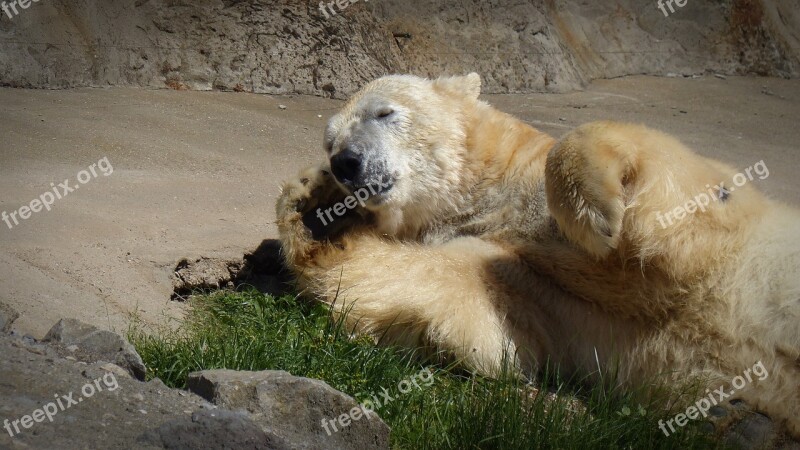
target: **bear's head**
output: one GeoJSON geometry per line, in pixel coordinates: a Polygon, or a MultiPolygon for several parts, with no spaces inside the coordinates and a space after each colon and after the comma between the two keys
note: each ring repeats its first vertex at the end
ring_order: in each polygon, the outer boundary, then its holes
{"type": "Polygon", "coordinates": [[[398,217],[394,219],[406,222],[411,216],[423,221],[425,216],[441,213],[442,208],[453,207],[455,192],[463,188],[465,143],[467,114],[478,101],[481,81],[479,75],[472,73],[466,76],[450,77],[431,80],[409,75],[386,76],[371,82],[354,95],[340,111],[330,119],[325,133],[324,144],[334,176],[343,189],[351,193],[361,190],[371,192],[366,207],[375,212],[390,210],[404,212],[405,218],[398,217]]]}

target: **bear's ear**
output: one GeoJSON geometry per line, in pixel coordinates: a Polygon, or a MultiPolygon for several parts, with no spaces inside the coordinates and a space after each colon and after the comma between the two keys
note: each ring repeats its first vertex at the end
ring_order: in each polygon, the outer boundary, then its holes
{"type": "Polygon", "coordinates": [[[466,97],[475,101],[480,94],[481,80],[478,74],[474,72],[464,76],[441,77],[433,82],[434,89],[445,92],[449,94],[461,97],[466,97]]]}

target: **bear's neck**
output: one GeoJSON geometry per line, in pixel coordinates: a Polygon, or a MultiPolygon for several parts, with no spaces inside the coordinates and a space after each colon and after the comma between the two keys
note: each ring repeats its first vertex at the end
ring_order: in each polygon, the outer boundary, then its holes
{"type": "Polygon", "coordinates": [[[509,184],[528,183],[536,183],[543,180],[546,157],[550,150],[555,144],[555,139],[512,116],[497,110],[484,102],[477,102],[474,107],[466,111],[466,135],[464,160],[466,165],[465,170],[472,175],[464,180],[470,179],[471,186],[462,187],[478,196],[491,189],[509,184]]]}

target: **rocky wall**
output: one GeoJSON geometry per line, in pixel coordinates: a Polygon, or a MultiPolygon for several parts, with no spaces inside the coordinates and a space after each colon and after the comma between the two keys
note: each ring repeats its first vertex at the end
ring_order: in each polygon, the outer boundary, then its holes
{"type": "Polygon", "coordinates": [[[688,75],[708,72],[796,77],[800,71],[800,0],[681,0],[660,8],[655,0],[588,1],[584,0],[355,0],[341,0],[323,4],[298,1],[182,0],[15,0],[16,12],[0,13],[0,84],[17,87],[51,88],[121,86],[206,90],[217,89],[279,94],[298,93],[342,98],[370,79],[388,73],[408,72],[428,76],[478,71],[484,79],[484,93],[545,91],[560,92],[582,88],[588,80],[633,74],[688,75]]]}

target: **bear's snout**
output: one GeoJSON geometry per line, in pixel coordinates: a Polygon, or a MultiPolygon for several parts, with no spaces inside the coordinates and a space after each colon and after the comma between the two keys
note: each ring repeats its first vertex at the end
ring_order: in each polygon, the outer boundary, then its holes
{"type": "Polygon", "coordinates": [[[330,160],[331,168],[334,175],[339,182],[349,187],[353,187],[361,176],[363,171],[363,163],[362,156],[348,148],[334,155],[330,160]]]}
{"type": "Polygon", "coordinates": [[[370,193],[370,199],[377,200],[376,196],[385,196],[394,185],[396,178],[388,169],[387,161],[380,156],[381,151],[374,149],[363,151],[356,147],[346,146],[345,148],[330,158],[331,171],[338,182],[352,194],[361,189],[367,189],[370,193]]]}

